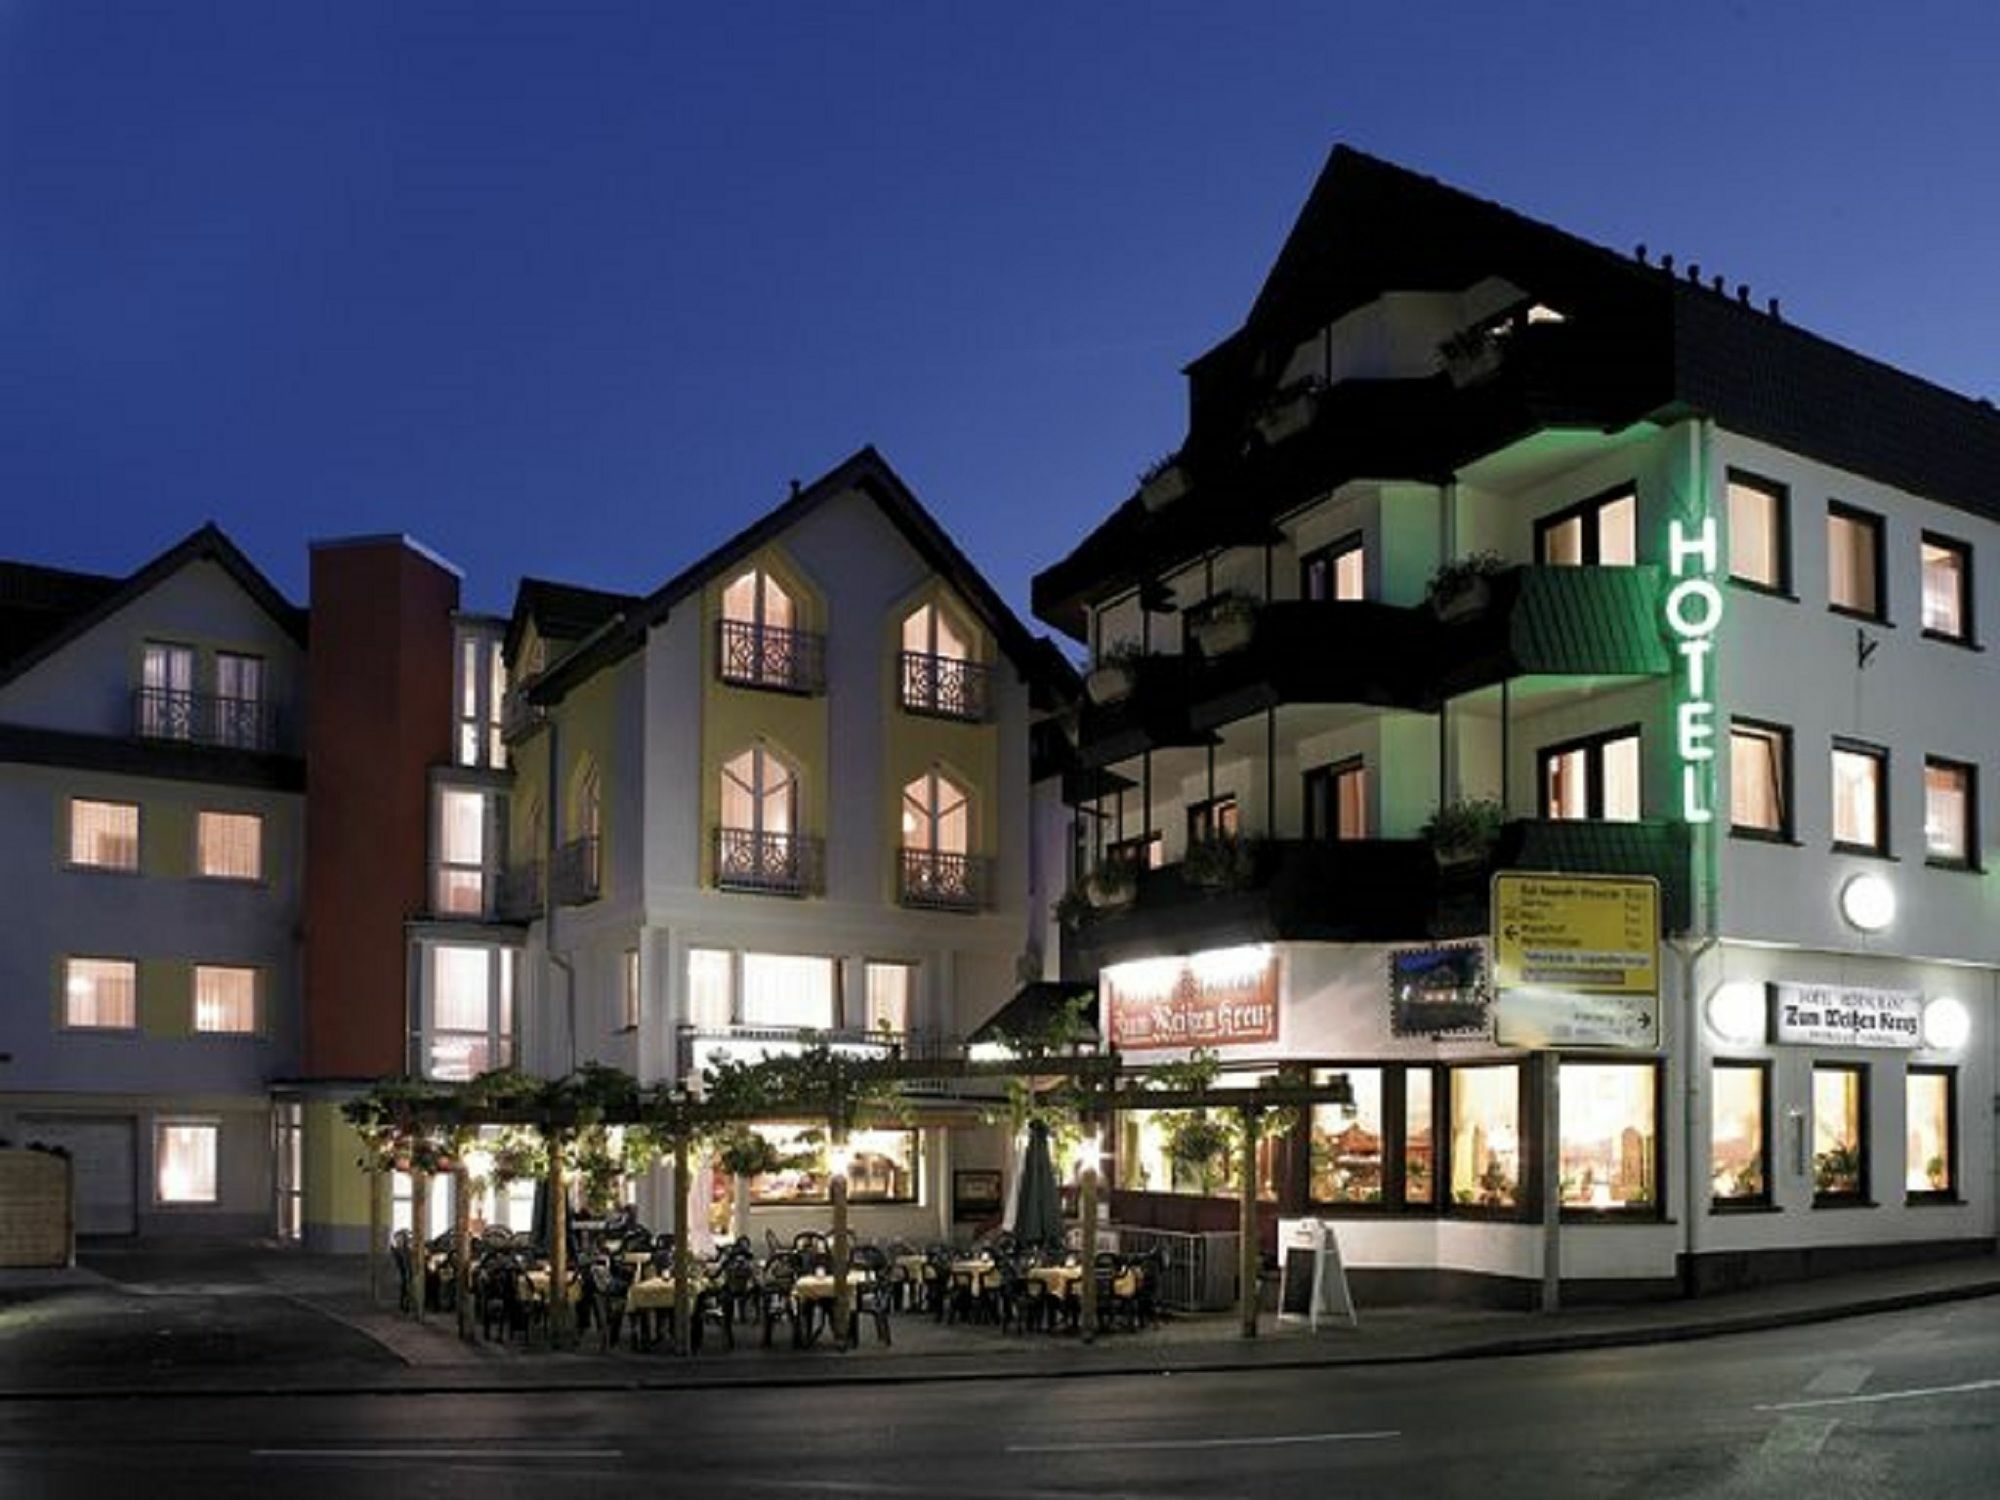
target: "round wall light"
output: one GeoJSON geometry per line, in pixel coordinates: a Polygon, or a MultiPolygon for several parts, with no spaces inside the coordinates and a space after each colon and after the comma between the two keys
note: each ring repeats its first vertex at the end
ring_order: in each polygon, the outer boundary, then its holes
{"type": "Polygon", "coordinates": [[[1767,1019],[1766,990],[1764,984],[1754,981],[1738,980],[1724,983],[1710,993],[1704,1008],[1709,1028],[1724,1041],[1742,1046],[1766,1041],[1767,1019]]]}
{"type": "Polygon", "coordinates": [[[1839,899],[1841,913],[1849,924],[1863,932],[1880,932],[1893,922],[1896,914],[1896,899],[1894,889],[1887,879],[1875,873],[1862,873],[1852,877],[1841,888],[1839,899]]]}
{"type": "Polygon", "coordinates": [[[1963,1047],[1970,1037],[1971,1017],[1967,1007],[1955,997],[1945,996],[1932,1000],[1924,1008],[1921,1020],[1926,1046],[1936,1050],[1955,1051],[1963,1047]]]}

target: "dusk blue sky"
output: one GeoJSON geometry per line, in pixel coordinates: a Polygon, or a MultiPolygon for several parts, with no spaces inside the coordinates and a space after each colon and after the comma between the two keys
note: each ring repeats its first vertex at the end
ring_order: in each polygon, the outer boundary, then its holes
{"type": "Polygon", "coordinates": [[[1130,490],[1135,472],[1182,435],[1182,365],[1239,322],[1332,144],[1343,140],[1625,251],[1640,240],[1783,299],[1787,318],[1963,392],[2000,396],[1999,13],[1984,5],[1424,4],[1336,5],[566,4],[0,0],[0,556],[121,573],[212,517],[293,597],[303,597],[310,538],[407,530],[465,568],[469,606],[503,610],[522,572],[642,592],[864,443],[875,442],[1011,601],[1130,490]]]}

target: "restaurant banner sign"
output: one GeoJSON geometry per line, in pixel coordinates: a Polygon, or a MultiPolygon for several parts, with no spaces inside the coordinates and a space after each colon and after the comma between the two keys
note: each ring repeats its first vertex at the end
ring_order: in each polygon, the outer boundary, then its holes
{"type": "Polygon", "coordinates": [[[1922,996],[1919,992],[1879,990],[1839,985],[1818,985],[1780,982],[1772,984],[1773,1039],[1778,1043],[1843,1047],[1913,1049],[1922,1043],[1922,996]]]}
{"type": "Polygon", "coordinates": [[[1180,958],[1151,959],[1108,967],[1101,974],[1110,1046],[1125,1051],[1223,1046],[1274,1042],[1278,1039],[1279,959],[1266,948],[1223,950],[1180,958]]]}

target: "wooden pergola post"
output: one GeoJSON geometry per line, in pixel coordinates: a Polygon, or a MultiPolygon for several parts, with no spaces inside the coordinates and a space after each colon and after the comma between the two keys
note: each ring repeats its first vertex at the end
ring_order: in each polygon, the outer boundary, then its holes
{"type": "Polygon", "coordinates": [[[424,1320],[427,1246],[429,1237],[429,1192],[430,1174],[416,1168],[413,1158],[411,1175],[412,1189],[412,1243],[410,1249],[410,1273],[412,1284],[413,1315],[420,1322],[424,1320]]]}
{"type": "Polygon", "coordinates": [[[379,1308],[384,1303],[383,1271],[389,1240],[386,1230],[390,1177],[380,1160],[372,1157],[368,1172],[369,1230],[367,1265],[368,1288],[372,1306],[379,1308]]]}
{"type": "Polygon", "coordinates": [[[469,1342],[473,1335],[473,1300],[470,1292],[471,1242],[471,1177],[461,1158],[454,1167],[455,1222],[453,1252],[455,1287],[454,1300],[459,1336],[469,1342]]]}
{"type": "Polygon", "coordinates": [[[691,1283],[693,1264],[690,1245],[691,1216],[689,1179],[691,1163],[690,1140],[683,1123],[674,1136],[672,1151],[675,1301],[675,1352],[682,1355],[693,1352],[692,1319],[695,1300],[691,1283]]]}
{"type": "Polygon", "coordinates": [[[844,1345],[853,1316],[853,1298],[848,1279],[851,1254],[847,1132],[842,1128],[836,1132],[830,1151],[830,1194],[832,1214],[832,1268],[835,1280],[833,1324],[835,1339],[844,1345]]]}
{"type": "Polygon", "coordinates": [[[566,1133],[560,1129],[547,1132],[549,1206],[548,1221],[550,1240],[550,1277],[548,1323],[551,1347],[566,1347],[570,1341],[570,1305],[567,1293],[568,1267],[568,1245],[567,1185],[563,1155],[567,1140],[566,1133]]]}
{"type": "Polygon", "coordinates": [[[1259,1279],[1260,1257],[1257,1228],[1257,1154],[1261,1121],[1260,1111],[1255,1106],[1246,1106],[1241,1112],[1242,1138],[1239,1191],[1239,1296],[1242,1337],[1257,1337],[1261,1290],[1259,1279]]]}

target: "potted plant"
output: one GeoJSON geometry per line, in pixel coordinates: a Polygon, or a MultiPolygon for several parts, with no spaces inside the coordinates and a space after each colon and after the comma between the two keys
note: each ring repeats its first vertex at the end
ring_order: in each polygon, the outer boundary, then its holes
{"type": "Polygon", "coordinates": [[[1486,863],[1498,839],[1506,816],[1499,801],[1486,798],[1457,799],[1441,806],[1423,828],[1422,836],[1429,844],[1440,869],[1459,869],[1486,863]]]}
{"type": "Polygon", "coordinates": [[[1136,684],[1137,664],[1143,653],[1135,643],[1121,642],[1099,653],[1085,679],[1085,692],[1094,704],[1105,706],[1120,702],[1130,696],[1136,684]]]}
{"type": "Polygon", "coordinates": [[[1310,425],[1316,412],[1322,383],[1315,378],[1283,387],[1273,393],[1254,419],[1254,424],[1259,435],[1267,445],[1275,445],[1304,430],[1310,425]]]}
{"type": "Polygon", "coordinates": [[[1158,512],[1185,496],[1190,488],[1190,478],[1177,452],[1164,455],[1145,468],[1139,476],[1139,494],[1143,507],[1150,512],[1158,512]]]}
{"type": "Polygon", "coordinates": [[[1093,907],[1085,888],[1087,881],[1080,881],[1056,900],[1053,906],[1053,918],[1060,926],[1071,931],[1079,929],[1088,918],[1093,907]]]}
{"type": "Polygon", "coordinates": [[[1240,650],[1249,644],[1255,633],[1259,600],[1243,591],[1227,590],[1212,596],[1194,615],[1190,627],[1197,644],[1204,655],[1214,657],[1240,650]]]}
{"type": "Polygon", "coordinates": [[[1136,898],[1137,874],[1135,863],[1127,859],[1118,858],[1101,861],[1083,882],[1085,900],[1092,909],[1101,910],[1122,907],[1131,903],[1136,898]]]}
{"type": "Polygon", "coordinates": [[[1202,1195],[1213,1195],[1223,1179],[1224,1164],[1234,1145],[1234,1132],[1230,1125],[1201,1111],[1189,1111],[1175,1116],[1165,1124],[1165,1153],[1179,1173],[1186,1172],[1194,1177],[1202,1195]]]}
{"type": "Polygon", "coordinates": [[[732,1177],[734,1186],[731,1231],[732,1239],[747,1236],[751,1185],[755,1177],[783,1170],[789,1164],[786,1157],[769,1138],[745,1125],[739,1125],[722,1137],[717,1146],[715,1165],[732,1177]]]}
{"type": "Polygon", "coordinates": [[[1483,550],[1440,564],[1427,583],[1427,598],[1434,615],[1442,621],[1460,620],[1481,613],[1491,601],[1490,579],[1506,569],[1507,563],[1492,550],[1483,550]]]}
{"type": "Polygon", "coordinates": [[[1454,386],[1462,388],[1486,379],[1499,370],[1503,351],[1498,332],[1492,326],[1475,326],[1455,333],[1440,343],[1439,352],[1446,372],[1454,386]]]}
{"type": "Polygon", "coordinates": [[[1182,876],[1189,884],[1211,890],[1241,889],[1249,884],[1253,870],[1252,852],[1247,841],[1235,835],[1222,834],[1190,844],[1182,862],[1182,876]]]}

